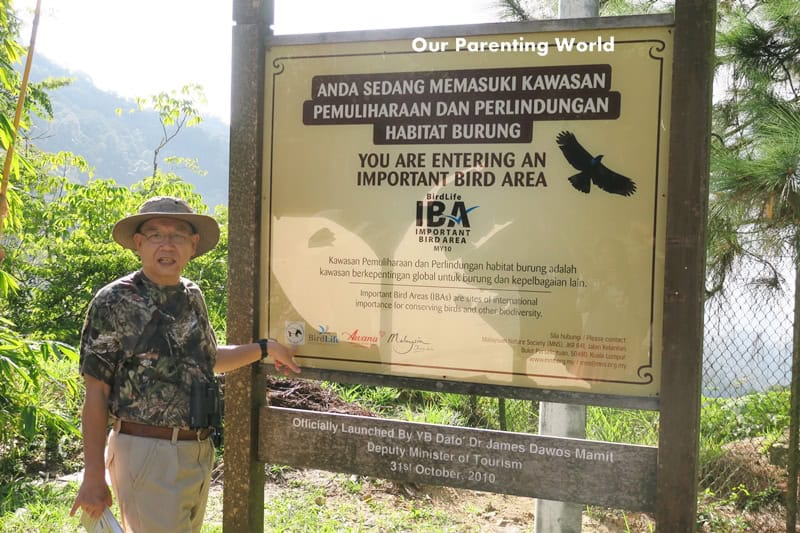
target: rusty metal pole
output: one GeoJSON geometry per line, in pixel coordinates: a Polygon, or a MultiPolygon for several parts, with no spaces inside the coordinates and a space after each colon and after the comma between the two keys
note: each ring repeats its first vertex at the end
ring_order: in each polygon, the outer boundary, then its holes
{"type": "MultiPolygon", "coordinates": [[[[259,336],[259,281],[262,258],[260,246],[262,191],[262,125],[265,66],[265,35],[272,20],[272,0],[233,0],[230,150],[229,201],[228,321],[227,326],[228,341],[233,344],[248,343],[259,336]]],[[[256,533],[264,532],[264,499],[265,465],[257,460],[258,428],[258,412],[265,400],[265,381],[260,365],[250,365],[227,374],[225,388],[225,430],[223,514],[224,531],[256,533]]]]}

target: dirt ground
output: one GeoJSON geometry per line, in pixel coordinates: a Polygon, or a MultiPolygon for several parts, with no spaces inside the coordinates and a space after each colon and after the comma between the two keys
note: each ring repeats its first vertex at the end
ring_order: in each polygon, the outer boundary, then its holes
{"type": "MultiPolygon", "coordinates": [[[[316,470],[290,470],[283,473],[280,480],[270,479],[265,486],[265,501],[281,497],[293,487],[311,486],[323,489],[324,498],[318,498],[316,503],[333,508],[340,507],[357,508],[358,512],[353,517],[353,524],[367,525],[379,522],[383,509],[416,508],[447,515],[456,531],[477,531],[491,533],[512,533],[533,531],[534,521],[535,499],[531,498],[436,486],[400,485],[387,481],[368,478],[360,478],[361,490],[356,493],[345,489],[345,481],[352,476],[316,470]]],[[[628,513],[628,530],[620,512],[595,510],[589,514],[583,513],[583,532],[612,533],[631,531],[650,531],[649,525],[653,520],[645,515],[628,513]]],[[[212,489],[206,519],[206,523],[222,523],[221,499],[223,486],[217,482],[212,489]]],[[[343,531],[348,529],[348,524],[342,524],[343,531]]]]}

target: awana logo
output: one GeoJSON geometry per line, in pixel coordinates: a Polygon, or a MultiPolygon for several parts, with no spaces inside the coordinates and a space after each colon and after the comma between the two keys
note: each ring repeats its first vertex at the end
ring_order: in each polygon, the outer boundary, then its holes
{"type": "Polygon", "coordinates": [[[379,341],[379,337],[375,335],[367,335],[360,333],[358,329],[353,330],[355,331],[349,332],[342,332],[342,340],[349,342],[363,344],[377,344],[379,341]]]}

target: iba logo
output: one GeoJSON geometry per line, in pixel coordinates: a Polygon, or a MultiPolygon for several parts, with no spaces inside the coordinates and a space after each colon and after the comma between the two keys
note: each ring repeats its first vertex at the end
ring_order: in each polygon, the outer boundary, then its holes
{"type": "Polygon", "coordinates": [[[440,227],[447,224],[448,227],[460,226],[464,228],[470,228],[470,222],[468,216],[470,212],[479,207],[478,205],[467,208],[463,201],[453,201],[448,213],[448,203],[438,200],[432,201],[416,201],[416,225],[419,227],[440,227]]]}
{"type": "Polygon", "coordinates": [[[466,244],[471,231],[470,215],[479,205],[468,207],[459,193],[442,193],[440,194],[428,194],[425,200],[416,201],[416,234],[420,243],[430,243],[433,247],[433,251],[450,252],[453,244],[466,244]]]}

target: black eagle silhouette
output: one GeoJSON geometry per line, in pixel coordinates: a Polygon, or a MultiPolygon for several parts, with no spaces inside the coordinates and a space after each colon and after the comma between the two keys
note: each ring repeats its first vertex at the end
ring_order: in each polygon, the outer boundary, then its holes
{"type": "Polygon", "coordinates": [[[560,149],[569,163],[580,172],[568,178],[573,187],[584,193],[589,193],[592,182],[598,187],[606,192],[626,196],[633,195],[636,190],[636,183],[628,178],[611,170],[601,163],[603,155],[593,157],[577,140],[573,133],[563,130],[556,139],[560,149]]]}

